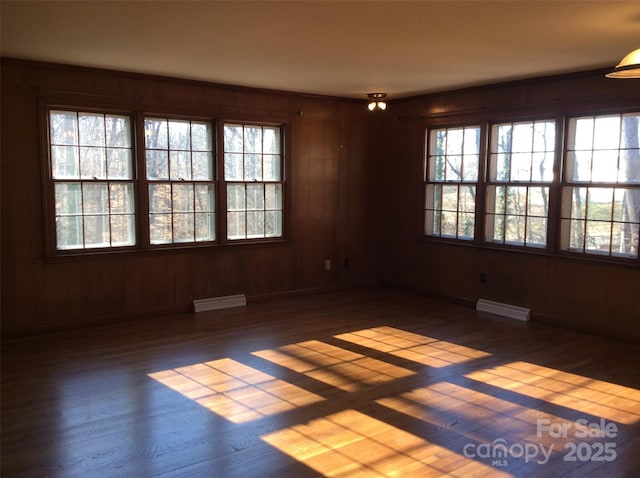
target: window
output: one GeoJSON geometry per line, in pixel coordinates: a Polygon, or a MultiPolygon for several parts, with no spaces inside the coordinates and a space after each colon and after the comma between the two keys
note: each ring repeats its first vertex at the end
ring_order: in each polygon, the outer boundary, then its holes
{"type": "Polygon", "coordinates": [[[555,121],[534,121],[530,122],[507,123],[492,125],[491,132],[486,209],[486,240],[495,243],[544,248],[547,244],[547,231],[550,185],[553,180],[553,170],[555,154],[555,121]]]}
{"type": "Polygon", "coordinates": [[[132,246],[136,245],[135,222],[135,210],[130,117],[121,115],[57,110],[51,110],[49,114],[49,171],[53,186],[55,226],[55,249],[60,250],[110,248],[132,246]]]}
{"type": "Polygon", "coordinates": [[[221,123],[218,129],[214,120],[181,116],[150,115],[135,110],[126,113],[43,105],[46,137],[46,225],[48,254],[55,256],[112,251],[162,249],[260,240],[270,241],[283,239],[285,222],[284,128],[282,124],[266,124],[221,123]]]}
{"type": "Polygon", "coordinates": [[[160,244],[210,241],[215,240],[215,185],[214,181],[212,128],[209,122],[177,120],[162,118],[145,118],[145,165],[149,199],[149,238],[151,244],[160,244]]]}
{"type": "Polygon", "coordinates": [[[640,113],[579,117],[569,119],[566,152],[566,166],[563,185],[561,244],[562,249],[579,253],[638,258],[638,239],[640,224],[640,154],[639,135],[640,113]]]}
{"type": "Polygon", "coordinates": [[[470,240],[474,239],[476,199],[479,165],[480,143],[480,126],[432,129],[428,137],[426,171],[425,229],[426,235],[470,240]]]}
{"type": "Polygon", "coordinates": [[[224,178],[226,186],[227,225],[227,240],[283,237],[283,197],[282,136],[281,127],[243,124],[229,124],[224,124],[224,178]]]}

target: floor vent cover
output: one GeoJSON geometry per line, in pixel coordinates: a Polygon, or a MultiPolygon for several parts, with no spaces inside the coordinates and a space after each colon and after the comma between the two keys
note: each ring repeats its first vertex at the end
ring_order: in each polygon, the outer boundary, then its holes
{"type": "Polygon", "coordinates": [[[246,306],[246,298],[244,294],[239,294],[235,295],[226,296],[194,300],[193,302],[195,313],[199,312],[223,309],[229,308],[246,306]]]}
{"type": "Polygon", "coordinates": [[[476,306],[476,310],[478,311],[490,313],[496,315],[510,318],[522,321],[530,321],[530,309],[525,308],[484,299],[478,299],[476,306]]]}

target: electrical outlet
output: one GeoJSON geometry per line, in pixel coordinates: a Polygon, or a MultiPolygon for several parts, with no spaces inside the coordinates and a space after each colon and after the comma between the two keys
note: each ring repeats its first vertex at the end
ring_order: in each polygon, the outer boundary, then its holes
{"type": "Polygon", "coordinates": [[[326,259],[325,262],[325,271],[330,271],[332,267],[330,259],[326,259]]]}

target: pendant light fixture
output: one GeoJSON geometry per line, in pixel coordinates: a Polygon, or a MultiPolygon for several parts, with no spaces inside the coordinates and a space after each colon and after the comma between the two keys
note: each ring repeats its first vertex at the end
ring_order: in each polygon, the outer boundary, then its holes
{"type": "Polygon", "coordinates": [[[626,55],[614,69],[611,73],[604,75],[609,78],[640,78],[640,48],[639,48],[626,55]]]}
{"type": "Polygon", "coordinates": [[[369,93],[368,96],[370,99],[368,106],[369,111],[373,111],[377,109],[382,111],[386,110],[387,105],[384,99],[388,95],[385,93],[369,93]]]}

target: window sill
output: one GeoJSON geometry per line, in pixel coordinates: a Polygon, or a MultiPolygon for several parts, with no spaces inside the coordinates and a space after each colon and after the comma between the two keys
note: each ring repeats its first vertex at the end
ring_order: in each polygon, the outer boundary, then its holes
{"type": "Polygon", "coordinates": [[[131,248],[114,250],[78,251],[46,255],[44,259],[44,263],[53,263],[76,262],[102,260],[125,259],[183,254],[195,254],[207,252],[211,252],[234,248],[242,247],[251,249],[256,248],[287,247],[293,243],[290,239],[276,238],[274,239],[258,239],[233,241],[221,243],[192,244],[180,245],[159,245],[143,249],[135,249],[131,248]]]}
{"type": "Polygon", "coordinates": [[[594,255],[590,255],[568,251],[563,251],[553,252],[546,249],[536,248],[527,248],[520,246],[510,246],[502,244],[482,243],[464,240],[425,236],[419,236],[417,241],[426,244],[432,244],[440,246],[449,246],[469,248],[478,250],[498,252],[510,254],[523,254],[529,256],[543,257],[548,259],[595,265],[615,266],[619,267],[635,269],[640,269],[640,261],[634,258],[616,257],[594,255]]]}

